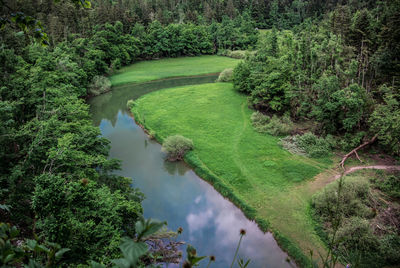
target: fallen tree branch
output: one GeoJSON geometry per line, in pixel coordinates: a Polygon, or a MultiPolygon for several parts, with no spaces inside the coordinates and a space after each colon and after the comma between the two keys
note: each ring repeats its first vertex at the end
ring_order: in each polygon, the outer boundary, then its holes
{"type": "Polygon", "coordinates": [[[345,170],[344,165],[345,161],[353,154],[355,154],[359,161],[362,162],[358,155],[357,151],[370,144],[371,144],[377,139],[378,135],[377,133],[371,140],[367,141],[362,144],[345,155],[342,159],[340,163],[340,167],[341,166],[343,170],[345,170]]]}

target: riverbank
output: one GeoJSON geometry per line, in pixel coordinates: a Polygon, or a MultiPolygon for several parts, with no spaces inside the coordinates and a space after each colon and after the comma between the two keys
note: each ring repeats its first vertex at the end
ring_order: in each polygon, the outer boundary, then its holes
{"type": "Polygon", "coordinates": [[[243,211],[248,218],[255,220],[263,231],[271,230],[281,247],[289,253],[301,266],[305,266],[309,261],[305,254],[311,249],[315,252],[324,252],[324,246],[315,232],[308,206],[312,194],[322,187],[324,178],[316,179],[322,184],[317,187],[310,179],[330,166],[326,161],[318,161],[290,154],[277,146],[278,138],[260,134],[254,131],[250,123],[251,110],[247,108],[246,98],[234,91],[228,82],[202,85],[180,87],[154,92],[139,98],[132,110],[137,122],[145,127],[160,142],[170,135],[181,134],[193,140],[195,147],[185,158],[199,176],[211,183],[224,197],[228,198],[243,211]]]}
{"type": "Polygon", "coordinates": [[[227,68],[233,68],[240,60],[227,57],[212,55],[205,55],[205,56],[170,58],[139,62],[122,68],[110,77],[111,85],[115,86],[132,83],[138,83],[174,77],[180,77],[218,73],[227,68]]]}

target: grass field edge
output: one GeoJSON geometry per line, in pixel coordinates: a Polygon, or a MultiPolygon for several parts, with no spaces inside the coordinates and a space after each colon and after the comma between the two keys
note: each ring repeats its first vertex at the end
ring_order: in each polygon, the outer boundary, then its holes
{"type": "MultiPolygon", "coordinates": [[[[240,209],[249,220],[253,221],[257,224],[261,231],[266,232],[268,231],[272,233],[279,246],[283,250],[301,267],[309,267],[311,264],[311,260],[304,253],[295,242],[274,228],[272,228],[268,220],[257,215],[257,211],[236,195],[233,192],[229,187],[202,162],[194,152],[188,152],[184,158],[185,161],[201,179],[211,184],[215,190],[219,192],[223,197],[227,199],[240,209]]],[[[154,133],[154,139],[162,145],[164,138],[157,134],[156,130],[152,129],[143,121],[137,108],[134,105],[130,110],[136,123],[147,133],[154,133]]]]}

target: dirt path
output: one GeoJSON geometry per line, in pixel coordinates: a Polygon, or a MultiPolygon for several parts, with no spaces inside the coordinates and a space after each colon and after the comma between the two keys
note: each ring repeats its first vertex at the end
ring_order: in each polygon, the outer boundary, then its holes
{"type": "MultiPolygon", "coordinates": [[[[366,169],[376,169],[381,170],[396,171],[400,171],[400,166],[396,166],[390,165],[392,166],[384,165],[372,165],[368,166],[358,166],[352,167],[345,171],[343,175],[347,175],[356,171],[366,169]]],[[[335,180],[339,178],[340,178],[341,175],[336,175],[334,179],[335,180]]]]}

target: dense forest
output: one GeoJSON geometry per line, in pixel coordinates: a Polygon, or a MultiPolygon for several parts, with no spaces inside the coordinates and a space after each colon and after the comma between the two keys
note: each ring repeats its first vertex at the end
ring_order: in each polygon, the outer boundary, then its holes
{"type": "Polygon", "coordinates": [[[318,124],[315,131],[319,134],[329,134],[341,136],[342,149],[348,150],[359,145],[366,136],[378,135],[379,142],[391,154],[400,155],[398,122],[399,118],[398,102],[399,74],[399,45],[398,18],[399,6],[396,0],[387,5],[379,5],[375,8],[352,11],[349,6],[338,6],[317,25],[310,22],[305,22],[290,31],[277,31],[275,27],[268,34],[267,40],[260,47],[256,54],[238,66],[234,74],[234,84],[238,90],[250,95],[249,101],[258,110],[264,113],[289,113],[292,119],[297,120],[311,119],[318,124]]]}
{"type": "MultiPolygon", "coordinates": [[[[261,1],[257,0],[95,0],[20,0],[16,1],[0,0],[0,60],[0,157],[0,264],[6,267],[25,264],[29,267],[91,265],[96,268],[97,262],[109,265],[113,259],[121,258],[120,245],[123,237],[141,237],[144,229],[162,225],[144,221],[141,203],[144,197],[140,190],[131,187],[132,179],[114,175],[121,164],[119,160],[109,158],[109,143],[92,124],[85,99],[111,89],[107,76],[122,67],[142,60],[210,54],[228,55],[232,51],[242,51],[239,55],[243,60],[233,71],[233,88],[246,95],[261,124],[278,117],[281,125],[306,124],[312,133],[309,142],[314,146],[310,155],[317,156],[333,150],[347,152],[362,144],[377,140],[374,149],[396,158],[400,157],[400,1],[292,0],[261,1]],[[42,244],[45,249],[58,249],[60,258],[54,258],[55,251],[40,249],[33,241],[42,244]],[[23,239],[30,239],[27,247],[20,247],[23,239]],[[61,261],[62,248],[68,248],[61,261]]],[[[398,223],[387,223],[388,229],[378,234],[385,242],[378,242],[365,221],[376,216],[365,213],[358,218],[350,208],[344,208],[352,223],[345,222],[342,231],[350,234],[362,225],[365,235],[357,241],[347,240],[336,254],[344,256],[356,248],[362,258],[373,251],[377,266],[399,264],[400,232],[398,223]]],[[[314,199],[316,217],[327,225],[329,218],[320,196],[314,199]]],[[[368,196],[368,186],[362,185],[360,193],[350,190],[346,188],[348,195],[368,196]]],[[[287,146],[299,146],[300,137],[284,139],[287,146]]],[[[305,130],[290,128],[282,133],[303,135],[305,130]]],[[[362,208],[369,209],[373,201],[361,200],[362,208]]],[[[143,265],[152,263],[148,257],[140,259],[143,265]]],[[[393,177],[395,190],[399,183],[398,174],[393,177]]],[[[388,194],[396,200],[399,191],[388,194]]],[[[377,188],[390,186],[376,183],[377,188]]],[[[330,236],[328,227],[324,234],[330,236]]]]}

